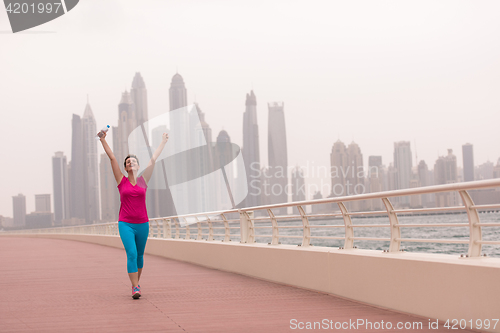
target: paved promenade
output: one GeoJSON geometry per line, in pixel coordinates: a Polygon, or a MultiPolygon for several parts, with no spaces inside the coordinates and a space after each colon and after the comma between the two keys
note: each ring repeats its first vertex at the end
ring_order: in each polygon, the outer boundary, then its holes
{"type": "MultiPolygon", "coordinates": [[[[296,323],[320,322],[324,319],[332,320],[332,329],[322,329],[317,331],[343,331],[334,328],[335,322],[344,323],[361,319],[375,324],[392,322],[393,331],[411,331],[428,332],[428,319],[401,314],[320,293],[277,284],[154,256],[146,255],[144,273],[141,283],[143,296],[137,300],[131,299],[131,289],[126,270],[125,250],[80,242],[37,238],[22,238],[0,237],[0,332],[295,332],[312,330],[300,329],[291,320],[296,318],[296,323]],[[405,323],[423,322],[423,329],[395,329],[398,322],[405,323]]],[[[355,331],[350,325],[350,331],[369,332],[382,332],[387,330],[361,326],[355,331]]],[[[431,332],[449,332],[448,328],[441,328],[431,332]]]]}

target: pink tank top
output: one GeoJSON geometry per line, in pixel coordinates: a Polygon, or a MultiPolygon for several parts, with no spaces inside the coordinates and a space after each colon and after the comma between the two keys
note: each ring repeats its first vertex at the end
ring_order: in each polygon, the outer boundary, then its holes
{"type": "Polygon", "coordinates": [[[138,178],[135,187],[131,184],[128,178],[124,176],[118,186],[117,185],[120,195],[121,204],[119,214],[119,221],[138,224],[148,222],[149,220],[146,207],[146,196],[147,184],[142,176],[138,178]]]}

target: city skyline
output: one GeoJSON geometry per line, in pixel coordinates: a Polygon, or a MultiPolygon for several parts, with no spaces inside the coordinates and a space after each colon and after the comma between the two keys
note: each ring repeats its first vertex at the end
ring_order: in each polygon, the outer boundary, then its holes
{"type": "MultiPolygon", "coordinates": [[[[107,156],[101,153],[100,174],[100,188],[95,186],[97,180],[97,158],[94,147],[97,143],[91,133],[96,132],[95,120],[88,99],[82,118],[73,113],[72,124],[72,156],[83,165],[96,165],[82,172],[81,167],[76,170],[83,174],[78,177],[66,159],[64,152],[55,152],[52,158],[53,174],[53,194],[48,194],[35,194],[36,210],[29,215],[24,207],[27,227],[52,223],[61,224],[61,217],[74,219],[65,223],[89,223],[112,220],[116,207],[113,208],[112,199],[103,199],[113,193],[113,186],[107,184],[112,177],[109,169],[107,156]],[[78,207],[97,199],[93,193],[98,190],[101,194],[100,203],[101,209],[96,212],[92,204],[82,212],[78,207]],[[83,194],[78,197],[73,194],[63,194],[70,189],[83,194]],[[63,180],[68,171],[70,175],[69,183],[74,182],[73,187],[63,180]],[[50,204],[52,195],[54,196],[54,211],[50,204]],[[72,201],[82,201],[78,206],[72,201]],[[63,212],[69,209],[71,216],[63,212]]],[[[384,190],[392,190],[436,184],[446,184],[466,180],[468,169],[457,168],[457,158],[449,148],[447,156],[440,156],[436,159],[433,170],[428,169],[424,160],[415,161],[419,165],[413,166],[410,141],[394,142],[393,161],[386,164],[382,163],[382,156],[371,155],[367,157],[368,169],[364,171],[364,162],[361,148],[353,140],[347,147],[341,140],[337,140],[332,146],[330,157],[331,177],[332,186],[329,192],[330,196],[359,194],[355,190],[358,185],[363,187],[362,193],[384,190]],[[341,193],[337,193],[335,189],[337,185],[341,185],[341,193]],[[349,168],[358,171],[350,173],[349,168]],[[352,190],[346,184],[352,186],[352,190]]],[[[290,167],[287,162],[286,129],[283,102],[268,103],[269,120],[268,134],[269,156],[270,166],[259,164],[262,175],[268,174],[271,187],[275,184],[283,188],[290,186],[291,190],[287,196],[270,194],[258,198],[262,204],[281,203],[297,197],[296,190],[297,186],[305,186],[307,198],[320,198],[318,192],[309,190],[305,183],[303,166],[290,167]],[[287,171],[285,177],[272,177],[277,172],[273,168],[287,171]],[[300,173],[300,178],[303,185],[297,183],[296,173],[300,173]],[[289,175],[293,180],[288,182],[289,175]]],[[[141,122],[147,121],[147,90],[139,71],[135,73],[132,85],[131,93],[123,92],[119,105],[118,127],[113,126],[113,147],[122,154],[130,153],[126,136],[141,122]],[[136,106],[132,93],[137,87],[139,81],[142,97],[139,103],[146,105],[146,112],[140,112],[141,108],[136,106]]],[[[189,124],[187,130],[189,141],[197,141],[203,138],[198,144],[212,143],[211,128],[205,120],[205,115],[196,103],[194,109],[187,116],[193,120],[185,119],[189,124]]],[[[487,162],[475,167],[473,161],[473,144],[467,143],[461,146],[469,152],[463,156],[463,165],[472,165],[475,179],[500,177],[500,157],[497,164],[487,162]]],[[[394,202],[406,206],[415,207],[428,206],[446,206],[459,204],[458,197],[445,193],[436,196],[435,203],[426,196],[406,198],[402,197],[394,202]]],[[[173,76],[170,91],[170,108],[184,107],[187,92],[182,76],[177,73],[173,76]]],[[[256,132],[258,125],[256,117],[256,96],[252,90],[246,97],[246,108],[243,114],[243,127],[249,126],[254,128],[251,132],[256,132]]],[[[193,202],[188,205],[196,205],[195,211],[212,211],[203,209],[203,205],[212,205],[206,199],[198,198],[199,202],[193,202]]],[[[217,139],[221,142],[231,142],[226,130],[221,130],[217,139]]],[[[27,202],[24,195],[13,196],[13,211],[21,198],[25,208],[27,202]]],[[[158,133],[169,130],[163,125],[149,130],[153,133],[158,132],[152,139],[158,138],[158,133]]],[[[157,192],[151,192],[148,199],[162,203],[157,192]]],[[[170,117],[171,125],[180,122],[171,113],[170,117]]],[[[348,205],[351,210],[358,211],[361,207],[348,205]]],[[[275,214],[286,214],[286,211],[276,210],[275,214]]],[[[249,206],[256,205],[251,202],[242,204],[249,206]]],[[[370,203],[372,209],[380,204],[370,203]]],[[[264,180],[260,185],[264,194],[264,180]]],[[[255,171],[255,167],[248,167],[251,171],[255,171]]],[[[259,142],[252,139],[253,145],[259,142]]],[[[159,143],[153,141],[153,147],[159,143]]],[[[151,216],[161,215],[156,212],[151,216]]]]}
{"type": "MultiPolygon", "coordinates": [[[[500,154],[496,144],[500,139],[497,124],[500,101],[496,93],[498,88],[500,46],[490,41],[498,39],[500,24],[494,14],[500,10],[498,2],[483,2],[474,5],[463,1],[432,3],[409,3],[377,4],[372,2],[346,3],[317,2],[315,6],[299,1],[271,3],[256,1],[250,6],[233,3],[222,6],[220,2],[202,3],[183,2],[176,5],[175,10],[168,3],[146,2],[139,9],[133,1],[103,3],[83,2],[68,15],[33,29],[31,33],[1,34],[2,44],[8,52],[1,52],[2,68],[2,113],[6,120],[0,124],[0,138],[4,155],[14,159],[0,196],[0,215],[12,216],[12,197],[21,191],[26,197],[27,211],[34,211],[34,194],[52,192],[51,159],[55,151],[61,151],[70,159],[72,113],[80,114],[88,96],[98,127],[116,124],[116,109],[120,94],[128,88],[134,73],[140,71],[148,87],[148,118],[168,112],[168,91],[172,75],[178,71],[189,84],[187,104],[198,102],[215,134],[225,129],[234,143],[242,145],[241,120],[242,96],[252,89],[258,97],[257,116],[259,120],[261,164],[268,165],[264,131],[268,128],[266,102],[285,101],[289,165],[311,165],[328,166],[331,146],[338,138],[347,144],[354,140],[361,148],[366,168],[367,156],[380,155],[385,165],[392,160],[394,142],[410,141],[414,161],[424,160],[431,170],[437,158],[453,148],[458,166],[462,165],[462,144],[474,144],[474,163],[480,166],[489,160],[495,165],[500,154]],[[155,11],[142,18],[139,13],[153,4],[155,11]],[[124,52],[124,46],[134,40],[133,52],[124,52]],[[88,16],[93,16],[94,24],[88,25],[88,16]],[[158,27],[154,21],[168,22],[158,27]],[[55,31],[47,34],[36,32],[55,31]]],[[[0,30],[9,30],[7,13],[0,11],[0,30]]]]}
{"type": "MultiPolygon", "coordinates": [[[[134,76],[130,93],[126,90],[122,93],[121,101],[118,103],[119,115],[119,126],[115,127],[113,123],[111,126],[114,140],[110,143],[115,147],[117,157],[128,153],[127,138],[121,138],[120,134],[124,130],[120,130],[120,123],[128,129],[124,132],[130,132],[141,121],[147,121],[147,90],[143,79],[140,72],[136,72],[134,76]],[[137,87],[140,87],[140,102],[144,107],[136,107],[134,96],[138,96],[137,87]],[[134,95],[131,94],[135,91],[134,95]]],[[[95,164],[97,157],[95,153],[87,151],[93,151],[92,145],[93,141],[90,141],[90,145],[84,145],[84,141],[88,141],[92,138],[89,131],[97,132],[95,121],[87,96],[87,104],[86,104],[83,117],[73,114],[72,123],[72,152],[75,148],[75,144],[80,147],[81,151],[85,156],[89,155],[92,161],[91,164],[95,164]]],[[[392,168],[398,170],[397,165],[401,155],[400,151],[403,149],[405,157],[400,161],[408,160],[404,164],[406,165],[405,170],[403,175],[396,170],[392,178],[394,183],[388,186],[393,189],[412,187],[410,183],[411,174],[414,167],[412,160],[411,143],[408,141],[401,141],[399,142],[394,142],[394,147],[393,160],[382,164],[380,159],[379,166],[385,167],[390,174],[392,168]],[[409,184],[402,188],[401,182],[409,184]]],[[[99,218],[96,217],[95,209],[78,210],[79,205],[83,207],[83,203],[95,200],[95,195],[88,197],[89,195],[87,187],[93,187],[95,192],[95,185],[90,184],[90,186],[86,186],[82,191],[82,198],[78,199],[77,195],[70,193],[69,197],[70,205],[69,210],[73,218],[80,218],[85,220],[89,223],[96,221],[100,218],[104,221],[109,219],[110,214],[108,213],[109,207],[104,212],[102,207],[98,210],[100,211],[99,218]],[[71,203],[73,200],[82,202],[79,204],[71,203]],[[70,211],[76,209],[75,213],[70,211]],[[93,217],[88,217],[91,213],[93,217]]],[[[341,169],[351,165],[355,165],[355,169],[361,168],[363,170],[368,166],[365,174],[368,187],[369,181],[368,171],[370,167],[370,158],[377,158],[382,157],[377,155],[370,155],[364,161],[359,145],[352,141],[347,147],[339,138],[332,146],[334,150],[336,145],[340,144],[344,145],[345,156],[342,162],[335,162],[340,165],[335,166],[341,169]],[[351,156],[354,152],[360,156],[353,159],[351,156]]],[[[285,132],[283,138],[280,139],[286,150],[286,126],[284,120],[283,103],[269,102],[267,104],[269,113],[268,118],[277,117],[274,126],[274,131],[268,126],[268,135],[267,137],[269,148],[272,144],[272,134],[278,127],[281,131],[285,132]]],[[[181,107],[186,106],[187,100],[187,91],[182,76],[177,72],[172,78],[172,82],[170,90],[170,108],[181,107]]],[[[253,90],[246,95],[246,111],[250,105],[251,114],[247,115],[243,111],[243,126],[245,128],[248,117],[256,118],[256,96],[253,90]]],[[[486,173],[493,173],[493,169],[500,161],[500,157],[497,163],[489,161],[480,165],[474,165],[474,173],[476,178],[481,177],[485,171],[482,169],[486,168],[486,173]]],[[[202,130],[207,142],[211,142],[211,130],[205,119],[205,114],[199,108],[198,104],[195,103],[199,118],[202,122],[202,130]]],[[[86,174],[97,174],[97,164],[95,168],[91,168],[84,173],[81,166],[77,171],[73,170],[74,172],[81,171],[83,182],[76,181],[76,185],[82,187],[84,183],[91,183],[90,179],[96,177],[92,177],[86,174]]],[[[365,181],[355,179],[351,179],[339,180],[334,177],[330,177],[333,186],[337,183],[342,184],[344,191],[346,188],[346,180],[352,185],[360,184],[365,181]]],[[[284,162],[283,166],[279,166],[283,169],[287,170],[287,177],[291,176],[293,172],[291,165],[287,165],[285,152],[284,162]]],[[[474,156],[472,150],[474,145],[469,143],[462,144],[462,149],[468,148],[471,152],[463,158],[470,159],[470,155],[474,156]]],[[[99,192],[101,197],[103,196],[102,188],[110,187],[104,184],[102,176],[105,172],[101,171],[99,192]]],[[[281,202],[276,195],[274,199],[272,195],[262,204],[267,204],[281,202]]],[[[321,193],[324,197],[329,195],[338,196],[338,194],[332,192],[333,188],[325,193],[324,188],[319,187],[321,193]]],[[[259,163],[263,172],[269,172],[271,165],[259,163]]],[[[306,199],[309,200],[313,198],[316,191],[306,191],[306,199]]],[[[274,164],[273,157],[274,155],[272,149],[268,150],[269,156],[267,160],[274,164]]],[[[52,158],[54,163],[55,156],[61,158],[65,152],[55,152],[52,158]]],[[[438,165],[442,159],[446,159],[443,155],[439,155],[435,161],[435,165],[438,165]]],[[[305,188],[308,189],[307,182],[309,182],[315,177],[305,177],[306,184],[305,188]]],[[[56,215],[57,210],[55,207],[57,199],[54,199],[54,208],[50,211],[56,215]]],[[[71,160],[68,162],[69,176],[74,178],[75,176],[71,176],[71,160]]],[[[89,157],[82,157],[78,156],[74,159],[85,161],[89,157]]],[[[116,210],[116,204],[119,206],[119,202],[110,207],[112,211],[116,210]]],[[[460,178],[464,182],[465,174],[461,167],[462,176],[460,178]]],[[[330,166],[333,167],[333,157],[330,155],[330,166]]],[[[257,119],[253,119],[254,125],[258,127],[258,123],[257,119]]],[[[319,170],[323,169],[323,165],[315,165],[319,170]]],[[[296,165],[303,170],[307,166],[301,165],[296,165]]],[[[435,180],[430,184],[437,183],[444,183],[440,181],[435,180]]],[[[410,204],[402,197],[403,204],[410,204]]],[[[102,206],[102,199],[99,199],[99,204],[96,206],[102,206]]],[[[262,197],[258,196],[255,200],[262,201],[262,197]]],[[[35,196],[45,196],[48,194],[35,194],[35,196]]],[[[261,140],[257,140],[255,144],[260,145],[261,140]]],[[[456,205],[457,199],[450,201],[456,205]]],[[[78,187],[72,189],[78,193],[78,187]]],[[[245,203],[245,206],[252,206],[252,204],[245,203]]],[[[420,160],[415,163],[422,162],[426,163],[424,160],[420,160]]],[[[55,171],[53,169],[53,177],[56,177],[55,171]]],[[[458,167],[455,156],[455,167],[458,167]]],[[[109,161],[105,157],[104,164],[109,161]]],[[[454,176],[455,182],[458,178],[457,175],[454,176]]],[[[109,168],[105,167],[104,167],[109,174],[109,168]]],[[[228,133],[224,130],[221,130],[221,133],[228,133]]],[[[449,155],[452,149],[447,149],[449,155]]],[[[53,191],[49,194],[53,196],[55,192],[53,191]]],[[[287,182],[288,186],[292,186],[292,184],[287,182]]],[[[29,208],[25,212],[28,215],[29,208]]],[[[250,170],[255,169],[247,166],[250,170]]],[[[447,198],[446,203],[450,202],[447,198]]],[[[260,159],[260,153],[257,158],[260,159]]],[[[283,187],[284,183],[279,185],[283,187]]],[[[33,213],[37,212],[36,208],[33,213]]],[[[159,130],[159,128],[151,130],[159,130]]],[[[101,158],[105,155],[101,154],[101,158]]],[[[356,193],[348,193],[351,195],[356,193]]],[[[7,214],[3,216],[9,217],[7,214]]],[[[257,146],[257,151],[260,149],[257,146]]],[[[314,168],[314,163],[311,164],[314,168]]],[[[314,176],[314,171],[311,172],[314,176]]],[[[383,189],[388,191],[388,188],[383,189]]],[[[356,206],[355,210],[359,209],[356,206]]],[[[258,137],[251,140],[258,139],[258,137]]],[[[86,162],[81,165],[89,162],[86,162]]]]}

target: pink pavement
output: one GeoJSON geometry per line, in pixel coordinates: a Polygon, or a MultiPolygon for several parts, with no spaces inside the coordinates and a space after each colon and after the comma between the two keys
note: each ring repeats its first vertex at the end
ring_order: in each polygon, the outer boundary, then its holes
{"type": "MultiPolygon", "coordinates": [[[[361,318],[374,322],[423,322],[423,332],[427,331],[428,319],[411,316],[374,307],[325,294],[273,283],[154,256],[146,255],[143,276],[140,281],[142,297],[136,300],[131,298],[129,281],[126,269],[126,255],[124,250],[81,242],[42,238],[0,237],[0,332],[292,332],[312,330],[291,329],[291,320],[303,323],[326,320],[344,322],[361,318]]],[[[384,330],[357,329],[361,332],[380,332],[384,330]]],[[[449,332],[441,328],[432,332],[449,332]]],[[[315,331],[342,331],[321,329],[315,331]]]]}

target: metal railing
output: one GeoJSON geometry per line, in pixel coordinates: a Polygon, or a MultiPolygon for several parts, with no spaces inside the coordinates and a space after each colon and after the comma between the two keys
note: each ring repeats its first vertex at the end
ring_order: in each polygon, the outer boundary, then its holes
{"type": "MultiPolygon", "coordinates": [[[[353,249],[355,241],[370,240],[389,242],[388,252],[400,252],[402,242],[468,244],[468,257],[481,257],[483,245],[500,245],[500,240],[483,240],[482,227],[500,227],[500,223],[482,223],[478,214],[480,210],[500,210],[500,204],[476,205],[467,191],[471,190],[500,187],[500,179],[432,186],[331,198],[236,209],[214,212],[193,214],[150,219],[150,238],[189,239],[229,242],[237,239],[242,243],[255,243],[257,238],[270,239],[269,245],[279,245],[281,238],[302,239],[300,246],[309,247],[312,239],[343,240],[345,244],[339,249],[353,249]],[[395,209],[389,198],[415,195],[443,193],[441,192],[457,192],[462,200],[463,206],[409,209],[395,209]],[[429,227],[468,227],[470,239],[447,239],[403,238],[400,230],[404,228],[427,228],[429,227]],[[451,223],[413,224],[399,223],[398,214],[414,214],[444,212],[447,211],[466,211],[469,223],[451,223]],[[347,208],[348,203],[363,200],[381,200],[386,210],[350,212],[347,208]],[[354,231],[359,228],[390,228],[390,238],[376,237],[356,237],[354,231]],[[389,224],[353,224],[351,217],[371,215],[386,216],[389,220],[389,224]],[[339,211],[320,214],[306,213],[305,205],[338,204],[339,211]],[[311,229],[344,229],[344,236],[315,236],[311,234],[311,229]],[[314,225],[309,222],[315,219],[329,219],[341,218],[344,225],[314,225]],[[275,215],[272,209],[296,207],[299,214],[291,215],[275,215]],[[294,235],[280,235],[280,229],[295,229],[303,233],[294,235]],[[279,225],[278,220],[290,221],[294,219],[300,220],[303,225],[279,225]],[[254,211],[265,211],[268,216],[255,216],[254,211]],[[267,230],[271,229],[271,233],[259,234],[255,230],[267,230]]],[[[42,233],[112,235],[118,236],[118,222],[110,223],[28,230],[10,231],[6,233],[24,234],[42,233]]]]}

